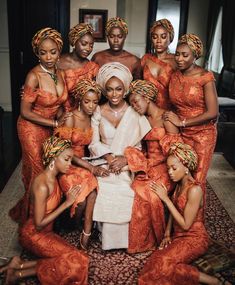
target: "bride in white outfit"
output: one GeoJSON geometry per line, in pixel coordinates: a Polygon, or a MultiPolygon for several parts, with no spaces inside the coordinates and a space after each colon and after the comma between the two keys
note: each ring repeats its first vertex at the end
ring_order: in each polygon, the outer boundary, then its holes
{"type": "Polygon", "coordinates": [[[131,146],[141,148],[141,140],[151,128],[145,116],[141,116],[130,107],[124,99],[125,96],[128,92],[130,83],[132,80],[132,75],[127,67],[117,62],[114,62],[103,65],[99,70],[96,81],[101,85],[108,100],[105,104],[97,108],[92,118],[93,138],[89,148],[91,155],[102,158],[107,162],[104,166],[105,170],[100,173],[101,177],[97,177],[99,184],[99,188],[93,215],[93,220],[100,222],[102,234],[102,249],[107,250],[121,248],[128,248],[128,228],[131,215],[134,193],[130,186],[132,179],[131,173],[128,169],[128,162],[125,156],[125,151],[126,147],[131,146]]]}

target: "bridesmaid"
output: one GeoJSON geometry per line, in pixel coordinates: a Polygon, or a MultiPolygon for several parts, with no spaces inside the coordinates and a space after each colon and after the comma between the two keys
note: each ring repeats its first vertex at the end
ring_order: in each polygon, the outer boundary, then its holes
{"type": "Polygon", "coordinates": [[[32,40],[32,45],[34,53],[39,59],[39,64],[34,67],[27,75],[23,89],[22,94],[20,114],[17,124],[18,134],[22,150],[22,177],[26,193],[23,198],[9,213],[13,219],[23,223],[27,217],[28,213],[29,188],[32,181],[43,169],[41,154],[41,148],[42,144],[52,133],[53,128],[62,125],[65,118],[57,119],[57,112],[61,106],[65,106],[65,110],[67,110],[67,90],[64,78],[64,72],[57,68],[57,63],[59,59],[63,43],[60,32],[48,27],[38,31],[34,36],[32,40]]]}
{"type": "Polygon", "coordinates": [[[129,240],[128,253],[135,253],[154,249],[159,245],[163,237],[165,225],[164,208],[160,199],[150,191],[149,182],[153,180],[166,186],[168,193],[173,189],[174,184],[170,179],[167,169],[166,163],[166,159],[169,148],[172,143],[182,140],[179,133],[179,129],[170,122],[164,121],[162,117],[164,110],[158,107],[155,103],[157,97],[159,93],[154,84],[145,80],[135,80],[130,85],[130,90],[129,101],[132,107],[138,114],[147,118],[152,128],[143,139],[143,143],[146,147],[146,152],[145,154],[138,149],[129,146],[125,151],[125,155],[128,160],[128,164],[131,171],[135,173],[135,178],[131,186],[135,193],[134,203],[133,204],[131,221],[129,227],[129,240]]]}
{"type": "Polygon", "coordinates": [[[203,193],[202,189],[196,181],[192,178],[191,173],[197,167],[197,154],[190,146],[182,143],[176,143],[171,146],[167,160],[168,172],[172,180],[178,184],[171,200],[168,196],[166,186],[152,182],[150,186],[153,192],[162,200],[169,210],[170,214],[164,237],[160,245],[159,250],[156,250],[150,257],[140,274],[138,282],[139,285],[189,285],[195,285],[201,283],[206,284],[217,285],[221,284],[218,279],[201,272],[195,267],[188,264],[206,252],[208,245],[208,236],[203,221],[203,193]],[[172,232],[172,225],[174,231],[172,232]]]}
{"type": "Polygon", "coordinates": [[[96,197],[96,191],[98,188],[98,184],[94,175],[101,176],[105,169],[98,166],[94,166],[87,161],[81,158],[85,156],[85,149],[90,143],[92,139],[91,117],[98,105],[99,100],[101,96],[101,88],[96,82],[88,79],[81,79],[76,85],[71,95],[74,98],[75,106],[77,106],[73,109],[72,114],[65,122],[64,126],[55,129],[54,134],[64,139],[68,139],[72,141],[72,146],[74,153],[71,166],[67,173],[59,177],[59,183],[63,192],[67,192],[72,187],[79,184],[81,185],[81,190],[79,195],[71,209],[71,217],[75,214],[76,224],[79,223],[80,217],[85,207],[85,212],[84,229],[80,238],[80,244],[83,249],[87,249],[89,237],[91,235],[93,210],[96,197]]]}
{"type": "MultiPolygon", "coordinates": [[[[65,71],[66,78],[66,82],[68,90],[70,95],[71,91],[75,88],[76,83],[77,83],[82,79],[86,78],[87,79],[94,79],[98,71],[99,67],[95,62],[89,61],[88,57],[92,51],[94,44],[94,40],[93,35],[94,31],[91,25],[85,23],[81,23],[71,28],[68,35],[70,44],[73,48],[72,52],[68,53],[62,55],[58,64],[59,68],[65,71]]],[[[70,103],[73,107],[73,98],[70,97],[70,103]]]]}
{"type": "Polygon", "coordinates": [[[141,64],[143,69],[143,78],[152,82],[156,86],[159,91],[156,103],[158,107],[163,109],[170,110],[170,104],[168,90],[169,83],[171,75],[176,68],[175,60],[173,54],[169,53],[168,47],[173,40],[174,36],[174,29],[170,21],[166,19],[161,19],[154,22],[150,30],[150,36],[152,44],[152,53],[144,55],[141,60],[141,64]]]}
{"type": "Polygon", "coordinates": [[[63,211],[72,205],[79,195],[81,190],[79,186],[74,187],[69,190],[66,196],[66,200],[61,204],[62,193],[58,185],[57,176],[60,173],[66,173],[70,167],[73,154],[70,140],[64,140],[51,136],[43,143],[43,161],[45,168],[33,181],[30,193],[30,215],[27,221],[20,230],[19,241],[22,246],[41,259],[30,261],[25,261],[16,256],[5,266],[0,269],[1,273],[6,272],[6,277],[5,284],[19,284],[24,278],[36,275],[42,285],[60,284],[63,285],[70,284],[88,285],[88,257],[75,247],[69,244],[61,237],[53,232],[53,222],[63,211]]]}
{"type": "Polygon", "coordinates": [[[199,37],[193,34],[186,34],[181,37],[178,43],[175,57],[178,68],[172,75],[169,87],[170,100],[175,108],[176,112],[166,112],[164,115],[164,119],[171,122],[176,126],[181,128],[181,134],[184,142],[192,146],[198,154],[199,159],[198,166],[193,175],[196,180],[201,183],[203,191],[205,191],[206,183],[206,178],[212,157],[216,142],[217,133],[216,122],[218,114],[218,108],[217,95],[213,73],[207,71],[195,63],[196,60],[201,57],[203,50],[203,46],[199,37]]]}

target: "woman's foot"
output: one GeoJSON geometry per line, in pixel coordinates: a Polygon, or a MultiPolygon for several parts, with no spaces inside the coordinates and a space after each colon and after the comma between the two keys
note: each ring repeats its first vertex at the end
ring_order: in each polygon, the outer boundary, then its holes
{"type": "Polygon", "coordinates": [[[85,231],[83,230],[80,236],[80,245],[82,249],[87,250],[88,250],[88,246],[90,237],[91,236],[91,232],[89,233],[85,233],[85,231]]]}

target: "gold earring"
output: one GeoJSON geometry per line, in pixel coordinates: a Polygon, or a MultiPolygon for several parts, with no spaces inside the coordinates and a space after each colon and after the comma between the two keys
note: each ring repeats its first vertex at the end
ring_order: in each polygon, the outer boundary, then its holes
{"type": "Polygon", "coordinates": [[[54,169],[55,161],[53,159],[49,165],[49,169],[52,171],[54,169]]]}
{"type": "Polygon", "coordinates": [[[189,170],[187,169],[186,168],[185,174],[188,175],[189,174],[189,170]]]}
{"type": "Polygon", "coordinates": [[[81,110],[80,101],[78,104],[78,112],[82,111],[81,110]]]}

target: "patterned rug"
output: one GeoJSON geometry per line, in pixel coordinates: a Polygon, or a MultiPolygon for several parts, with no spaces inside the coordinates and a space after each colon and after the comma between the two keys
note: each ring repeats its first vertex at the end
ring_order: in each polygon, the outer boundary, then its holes
{"type": "MultiPolygon", "coordinates": [[[[151,252],[132,255],[127,254],[125,250],[102,251],[100,242],[97,235],[94,235],[89,249],[87,254],[90,256],[89,277],[89,285],[137,285],[137,277],[139,272],[142,268],[151,252]]],[[[209,233],[212,238],[225,244],[227,248],[231,249],[234,247],[235,233],[235,225],[226,211],[221,204],[218,198],[208,183],[207,188],[207,198],[206,221],[206,227],[209,233]]],[[[79,241],[80,231],[74,231],[69,233],[60,233],[67,241],[76,246],[79,246],[79,241]]],[[[220,272],[221,275],[233,284],[235,284],[235,267],[220,272]]],[[[39,284],[36,278],[29,278],[26,283],[28,285],[34,285],[39,284]]],[[[22,257],[29,258],[32,256],[24,252],[22,257]]]]}

